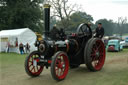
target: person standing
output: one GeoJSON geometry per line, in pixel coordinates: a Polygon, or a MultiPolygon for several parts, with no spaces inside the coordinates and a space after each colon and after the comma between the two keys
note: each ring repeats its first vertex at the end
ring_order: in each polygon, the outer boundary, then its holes
{"type": "Polygon", "coordinates": [[[98,26],[95,31],[96,33],[96,35],[94,37],[102,39],[104,35],[104,28],[102,27],[102,23],[98,23],[98,26]]]}
{"type": "Polygon", "coordinates": [[[16,38],[15,45],[15,47],[18,47],[18,38],[16,38]]]}
{"type": "Polygon", "coordinates": [[[30,51],[30,45],[27,43],[25,47],[26,51],[26,53],[29,53],[30,51]]]}
{"type": "Polygon", "coordinates": [[[24,47],[22,43],[20,43],[19,46],[20,54],[23,54],[24,52],[24,47]]]}
{"type": "Polygon", "coordinates": [[[8,43],[7,41],[7,47],[6,52],[9,53],[10,45],[9,41],[8,43]]]}

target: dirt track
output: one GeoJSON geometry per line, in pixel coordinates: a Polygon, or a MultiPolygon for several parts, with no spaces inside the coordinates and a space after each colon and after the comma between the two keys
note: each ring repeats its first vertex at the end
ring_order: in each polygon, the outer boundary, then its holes
{"type": "Polygon", "coordinates": [[[27,75],[24,70],[24,61],[21,66],[17,65],[16,65],[12,67],[11,68],[11,64],[8,68],[8,66],[1,70],[4,71],[2,75],[2,83],[0,85],[128,85],[128,52],[124,54],[123,55],[119,53],[114,53],[116,54],[111,53],[107,54],[106,61],[104,66],[102,70],[98,72],[92,72],[88,71],[88,69],[84,66],[86,65],[82,65],[78,68],[74,69],[70,69],[70,70],[65,80],[64,80],[60,82],[56,82],[56,81],[52,79],[50,71],[50,67],[47,71],[47,69],[44,69],[44,70],[40,76],[35,78],[32,78],[27,75]]]}

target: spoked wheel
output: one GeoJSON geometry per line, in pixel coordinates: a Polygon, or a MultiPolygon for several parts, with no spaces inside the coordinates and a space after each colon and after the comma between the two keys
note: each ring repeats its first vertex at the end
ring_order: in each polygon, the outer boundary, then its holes
{"type": "Polygon", "coordinates": [[[105,60],[105,51],[104,42],[103,44],[102,40],[95,38],[90,40],[91,41],[88,45],[87,47],[86,45],[85,52],[85,60],[87,68],[92,71],[97,71],[101,70],[102,66],[103,67],[105,60]]]}
{"type": "Polygon", "coordinates": [[[65,79],[66,76],[68,72],[69,68],[69,64],[68,55],[67,57],[66,53],[59,51],[61,52],[57,52],[53,57],[51,65],[51,73],[53,78],[58,81],[65,79]]]}
{"type": "Polygon", "coordinates": [[[25,70],[28,75],[32,77],[36,77],[39,76],[42,71],[44,66],[42,66],[38,65],[39,60],[40,56],[39,52],[35,51],[33,52],[28,56],[26,57],[25,64],[25,70]]]}
{"type": "Polygon", "coordinates": [[[92,37],[92,33],[91,29],[87,24],[83,23],[79,25],[76,31],[78,34],[83,34],[84,35],[85,34],[91,37],[92,37]]]}

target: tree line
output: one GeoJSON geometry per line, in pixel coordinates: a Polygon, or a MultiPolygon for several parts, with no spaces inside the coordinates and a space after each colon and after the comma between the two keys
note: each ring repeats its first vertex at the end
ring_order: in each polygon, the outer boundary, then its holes
{"type": "Polygon", "coordinates": [[[41,5],[41,4],[48,3],[51,5],[51,11],[52,11],[51,15],[50,28],[51,28],[56,24],[58,28],[62,28],[66,31],[70,31],[75,32],[78,26],[82,23],[91,23],[91,26],[92,30],[96,30],[94,29],[96,28],[98,23],[102,23],[104,28],[105,28],[105,34],[106,36],[110,36],[114,34],[118,34],[122,35],[124,33],[128,33],[128,27],[127,18],[125,18],[119,17],[118,21],[116,22],[112,21],[114,20],[101,19],[97,20],[94,24],[93,21],[93,16],[92,16],[81,10],[82,8],[76,4],[69,4],[69,1],[67,0],[49,0],[48,2],[43,0],[0,0],[0,30],[14,29],[25,28],[27,27],[36,32],[42,33],[44,29],[43,14],[43,8],[41,5]]]}

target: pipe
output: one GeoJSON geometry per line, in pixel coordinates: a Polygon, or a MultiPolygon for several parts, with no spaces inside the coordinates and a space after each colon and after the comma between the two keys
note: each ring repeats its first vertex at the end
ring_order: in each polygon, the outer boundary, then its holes
{"type": "Polygon", "coordinates": [[[44,4],[44,22],[45,34],[45,38],[49,37],[50,29],[50,5],[48,4],[44,4]]]}

